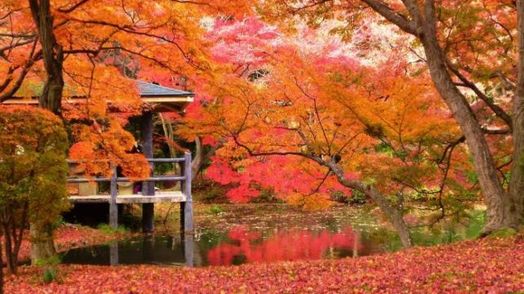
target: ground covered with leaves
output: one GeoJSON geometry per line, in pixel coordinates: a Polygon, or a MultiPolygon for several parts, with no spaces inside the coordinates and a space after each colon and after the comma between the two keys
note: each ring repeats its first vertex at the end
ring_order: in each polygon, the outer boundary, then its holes
{"type": "Polygon", "coordinates": [[[292,262],[261,264],[250,264],[230,267],[186,268],[151,266],[119,266],[115,267],[70,265],[60,266],[59,281],[46,285],[39,282],[39,269],[32,267],[23,267],[17,277],[12,276],[7,278],[6,293],[221,293],[302,293],[306,292],[325,293],[375,292],[388,293],[458,293],[469,292],[492,293],[524,292],[524,236],[499,239],[490,238],[481,240],[460,242],[456,244],[430,247],[419,247],[395,253],[348,259],[300,262],[292,262]]]}

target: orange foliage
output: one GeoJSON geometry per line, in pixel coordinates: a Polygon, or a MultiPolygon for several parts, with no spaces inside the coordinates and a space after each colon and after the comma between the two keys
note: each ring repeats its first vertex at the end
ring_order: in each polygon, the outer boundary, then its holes
{"type": "MultiPolygon", "coordinates": [[[[150,106],[142,104],[136,86],[130,78],[136,78],[140,71],[189,76],[208,72],[210,68],[207,50],[210,45],[202,36],[207,33],[202,21],[209,16],[226,15],[241,17],[252,13],[249,2],[237,1],[233,5],[227,1],[204,1],[200,3],[166,0],[150,2],[132,0],[80,1],[59,0],[51,2],[55,36],[64,53],[63,71],[65,83],[62,110],[64,118],[72,124],[74,144],[70,155],[75,159],[87,160],[100,159],[107,160],[123,167],[125,175],[140,178],[149,174],[145,159],[127,152],[137,143],[123,127],[127,122],[127,118],[139,114],[150,106]],[[86,98],[80,103],[72,103],[73,98],[86,98]]],[[[46,75],[36,29],[27,1],[13,1],[7,0],[0,5],[0,32],[3,36],[0,40],[1,55],[0,64],[0,102],[15,93],[19,97],[39,96],[46,75]]],[[[83,163],[87,172],[108,174],[110,170],[106,163],[83,163]]]]}
{"type": "MultiPolygon", "coordinates": [[[[207,95],[200,98],[202,107],[198,116],[187,116],[178,132],[189,139],[196,134],[226,141],[216,153],[213,164],[206,174],[224,184],[233,183],[239,185],[229,194],[233,200],[247,201],[257,195],[257,186],[272,189],[281,199],[310,209],[324,207],[329,199],[328,194],[338,191],[350,194],[333,175],[325,176],[327,172],[310,159],[316,157],[329,161],[336,158],[338,164],[344,169],[346,177],[374,184],[383,194],[392,195],[400,192],[415,196],[422,191],[436,194],[454,195],[460,192],[453,183],[467,184],[463,177],[454,177],[455,172],[447,173],[448,165],[441,158],[446,146],[460,137],[460,132],[447,109],[435,92],[427,75],[413,72],[407,62],[393,58],[375,67],[359,64],[354,58],[334,53],[335,48],[327,46],[307,51],[283,41],[281,45],[266,49],[272,54],[256,70],[262,68],[266,73],[254,81],[245,74],[241,75],[225,65],[221,75],[203,84],[199,92],[207,95]]],[[[462,164],[448,168],[470,172],[471,168],[464,147],[458,146],[452,154],[452,160],[462,164]]],[[[256,51],[265,51],[258,46],[256,51]]]]}

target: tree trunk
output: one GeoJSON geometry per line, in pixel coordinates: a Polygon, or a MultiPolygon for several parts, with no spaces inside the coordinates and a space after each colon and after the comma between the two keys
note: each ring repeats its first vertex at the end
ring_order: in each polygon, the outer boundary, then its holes
{"type": "Polygon", "coordinates": [[[195,154],[191,164],[192,170],[192,177],[195,178],[197,174],[200,170],[204,159],[203,148],[202,143],[200,137],[196,137],[195,140],[195,154]]]}
{"type": "MultiPolygon", "coordinates": [[[[61,109],[61,103],[64,85],[63,76],[63,52],[62,48],[57,42],[54,34],[53,21],[50,0],[29,0],[29,4],[34,22],[37,28],[39,40],[42,48],[42,56],[47,76],[43,91],[39,99],[39,106],[49,110],[56,114],[60,115],[61,109]]],[[[32,262],[39,260],[46,260],[57,254],[55,250],[51,225],[36,226],[32,223],[30,226],[30,233],[32,241],[31,256],[32,262]]]]}
{"type": "Polygon", "coordinates": [[[497,171],[488,145],[481,128],[465,97],[458,89],[455,85],[447,69],[446,63],[446,59],[439,44],[437,39],[435,13],[433,5],[425,5],[425,21],[421,24],[422,32],[420,36],[424,49],[430,74],[437,90],[451,111],[453,116],[460,126],[465,138],[470,151],[474,160],[475,167],[487,207],[487,223],[484,229],[485,234],[494,230],[514,225],[515,215],[510,209],[511,203],[509,196],[504,190],[497,175],[497,171]]]}
{"type": "Polygon", "coordinates": [[[61,110],[61,103],[64,85],[63,76],[63,52],[62,48],[56,41],[53,25],[53,18],[51,13],[49,0],[29,0],[32,15],[38,31],[39,40],[42,48],[42,56],[47,75],[47,79],[44,86],[43,92],[39,100],[39,106],[49,110],[56,114],[60,114],[61,110]]]}
{"type": "Polygon", "coordinates": [[[4,223],[3,226],[4,233],[5,247],[5,253],[7,269],[10,274],[16,274],[16,264],[14,264],[13,258],[13,254],[12,250],[13,246],[11,237],[10,232],[10,227],[9,223],[4,223]]]}
{"type": "Polygon", "coordinates": [[[36,264],[40,262],[44,262],[48,261],[57,254],[54,244],[52,225],[45,225],[41,227],[31,224],[30,227],[31,249],[31,260],[32,264],[36,264]]]}
{"type": "Polygon", "coordinates": [[[368,186],[366,187],[359,183],[358,182],[358,187],[355,182],[353,185],[348,185],[348,187],[359,190],[363,192],[375,202],[384,214],[388,220],[393,226],[397,232],[404,247],[408,248],[412,246],[412,240],[409,231],[409,229],[405,222],[403,218],[403,213],[400,209],[396,207],[383,195],[372,186],[368,186]]]}
{"type": "Polygon", "coordinates": [[[412,241],[408,227],[403,218],[403,212],[401,208],[396,206],[376,189],[372,185],[367,185],[359,181],[350,180],[345,177],[342,168],[333,162],[322,163],[330,168],[330,169],[335,175],[341,184],[349,188],[357,190],[363,193],[374,201],[384,214],[388,220],[393,226],[397,232],[404,248],[408,248],[412,246],[412,241]]]}
{"type": "Polygon", "coordinates": [[[513,155],[513,159],[511,171],[510,190],[512,205],[509,212],[516,217],[515,222],[522,225],[524,221],[524,0],[517,0],[518,38],[519,59],[518,70],[518,79],[516,93],[513,103],[513,142],[514,146],[513,155]]]}

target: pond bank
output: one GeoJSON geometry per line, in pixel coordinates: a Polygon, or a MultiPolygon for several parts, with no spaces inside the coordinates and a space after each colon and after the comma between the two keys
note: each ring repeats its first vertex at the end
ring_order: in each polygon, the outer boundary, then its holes
{"type": "MultiPolygon", "coordinates": [[[[61,224],[55,232],[55,244],[56,248],[59,253],[76,248],[100,244],[104,244],[115,240],[119,240],[139,235],[137,233],[121,230],[114,231],[104,227],[97,229],[85,226],[66,224],[61,224]]],[[[22,262],[30,260],[31,246],[29,239],[29,235],[25,234],[24,240],[22,242],[19,255],[19,261],[22,262]]]]}

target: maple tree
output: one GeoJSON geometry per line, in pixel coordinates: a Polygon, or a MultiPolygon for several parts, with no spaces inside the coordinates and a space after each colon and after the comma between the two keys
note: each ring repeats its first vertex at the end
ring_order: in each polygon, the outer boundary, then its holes
{"type": "Polygon", "coordinates": [[[523,31],[514,20],[523,8],[521,2],[505,1],[382,1],[378,0],[322,1],[263,1],[260,8],[263,19],[245,16],[253,13],[249,1],[157,1],[150,3],[132,0],[104,1],[30,0],[26,2],[9,0],[0,4],[0,103],[15,96],[39,96],[39,105],[61,115],[71,132],[73,143],[69,153],[72,158],[86,160],[80,164],[93,174],[110,174],[112,164],[122,165],[125,176],[140,178],[149,174],[144,157],[128,153],[136,141],[124,128],[128,118],[149,109],[141,103],[131,77],[175,83],[174,75],[200,94],[183,117],[175,116],[168,118],[177,124],[177,134],[189,141],[212,146],[213,163],[206,174],[220,183],[235,186],[228,193],[232,200],[244,203],[257,196],[262,189],[272,190],[282,199],[309,209],[323,208],[330,204],[330,194],[342,192],[347,195],[361,193],[372,199],[398,231],[405,246],[412,245],[405,215],[421,208],[435,212],[428,216],[426,225],[459,213],[469,200],[473,200],[479,183],[488,207],[488,222],[485,232],[521,223],[523,209],[521,161],[523,122],[520,113],[524,76],[512,66],[522,58],[514,47],[523,31]],[[400,29],[388,43],[399,52],[384,54],[385,48],[374,43],[395,26],[400,29]],[[343,39],[332,43],[317,34],[324,34],[323,21],[333,19],[331,30],[343,39]],[[75,104],[62,97],[85,97],[83,104],[75,104]],[[285,24],[277,28],[263,22],[285,19],[285,24]],[[293,21],[308,21],[309,29],[293,21]]]}
{"type": "Polygon", "coordinates": [[[218,80],[201,83],[198,92],[208,94],[200,98],[200,110],[188,113],[178,131],[189,140],[195,136],[214,137],[208,141],[217,144],[220,140],[224,141],[216,152],[213,165],[206,171],[206,175],[222,184],[237,185],[227,193],[234,201],[245,202],[258,195],[261,188],[273,190],[279,198],[312,210],[330,205],[329,194],[338,191],[348,194],[359,192],[372,199],[398,231],[405,246],[411,245],[408,226],[403,218],[405,214],[417,209],[413,203],[414,199],[425,199],[430,210],[439,211],[429,217],[430,224],[450,215],[454,215],[463,208],[459,203],[472,199],[470,189],[474,185],[466,176],[472,168],[468,161],[466,149],[455,142],[461,133],[425,75],[416,73],[421,68],[411,66],[396,55],[375,66],[366,66],[344,54],[337,54],[337,46],[329,43],[307,49],[294,45],[292,40],[283,41],[276,39],[277,31],[257,21],[230,22],[228,30],[220,22],[217,29],[226,32],[226,36],[214,35],[230,45],[220,44],[218,60],[224,64],[218,80]],[[223,55],[235,49],[223,50],[225,46],[248,48],[242,55],[235,54],[223,55]],[[253,46],[242,44],[244,33],[250,38],[261,34],[253,46]],[[259,42],[266,37],[265,45],[259,42]],[[384,78],[376,81],[376,75],[384,78]]]}
{"type": "MultiPolygon", "coordinates": [[[[268,18],[283,17],[289,23],[289,15],[297,15],[307,20],[309,25],[317,27],[326,19],[338,20],[339,24],[333,31],[349,38],[370,19],[385,22],[388,26],[382,33],[397,27],[399,33],[410,37],[413,50],[421,49],[420,60],[426,64],[435,88],[452,113],[463,134],[457,141],[465,141],[472,156],[479,183],[487,205],[488,221],[485,228],[485,234],[504,227],[516,227],[523,222],[524,206],[521,160],[523,144],[521,107],[523,78],[521,49],[524,31],[522,23],[523,1],[442,1],[426,0],[384,1],[378,0],[346,1],[277,1],[264,2],[268,18]],[[511,159],[499,165],[499,158],[508,158],[506,153],[498,154],[492,143],[497,140],[489,137],[494,135],[512,138],[513,144],[511,159]],[[508,185],[506,175],[501,175],[498,170],[511,164],[511,177],[508,185]]],[[[364,41],[364,47],[369,46],[369,42],[364,41]]]]}

